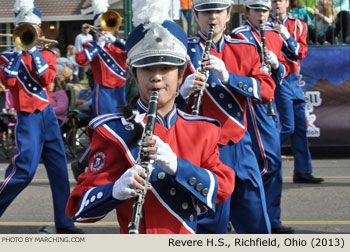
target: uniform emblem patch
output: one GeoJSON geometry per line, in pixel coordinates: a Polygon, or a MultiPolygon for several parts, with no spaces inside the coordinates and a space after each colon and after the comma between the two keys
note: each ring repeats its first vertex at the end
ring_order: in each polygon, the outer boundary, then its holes
{"type": "Polygon", "coordinates": [[[93,162],[90,166],[90,170],[92,173],[96,173],[99,172],[104,169],[106,162],[106,153],[104,152],[98,152],[94,154],[93,159],[94,160],[93,162]]]}

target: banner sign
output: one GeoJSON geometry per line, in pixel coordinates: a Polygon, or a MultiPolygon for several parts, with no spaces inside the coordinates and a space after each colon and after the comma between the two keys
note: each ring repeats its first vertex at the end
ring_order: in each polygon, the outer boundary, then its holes
{"type": "Polygon", "coordinates": [[[304,92],[306,103],[306,113],[308,124],[308,134],[310,146],[350,146],[350,46],[338,46],[316,47],[309,46],[307,58],[301,61],[301,70],[299,76],[301,86],[304,92]]]}

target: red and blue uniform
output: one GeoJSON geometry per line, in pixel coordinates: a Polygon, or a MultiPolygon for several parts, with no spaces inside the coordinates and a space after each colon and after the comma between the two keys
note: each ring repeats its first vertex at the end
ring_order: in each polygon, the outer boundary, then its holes
{"type": "MultiPolygon", "coordinates": [[[[309,148],[307,136],[307,122],[305,112],[305,101],[302,89],[299,84],[299,80],[297,76],[300,66],[300,60],[306,57],[307,53],[307,36],[306,23],[298,19],[296,19],[288,16],[280,22],[286,27],[290,34],[289,40],[284,41],[284,43],[282,51],[285,56],[290,72],[284,80],[282,85],[276,88],[275,95],[276,103],[280,118],[281,127],[280,134],[281,144],[285,142],[289,137],[291,140],[291,145],[294,156],[294,173],[301,173],[312,174],[312,160],[309,148]]],[[[276,22],[273,16],[271,19],[272,23],[276,22]]]]}
{"type": "Polygon", "coordinates": [[[106,43],[102,49],[96,42],[92,41],[84,44],[83,47],[84,49],[76,54],[76,62],[82,66],[90,64],[93,73],[95,85],[92,94],[92,101],[93,112],[95,116],[104,114],[117,112],[117,107],[121,106],[126,104],[125,87],[126,89],[126,56],[124,42],[118,39],[113,43],[106,43]]]}
{"type": "MultiPolygon", "coordinates": [[[[249,98],[248,102],[249,106],[248,121],[248,130],[251,136],[252,142],[252,147],[258,162],[264,185],[267,208],[271,224],[271,226],[280,226],[280,207],[282,187],[282,166],[279,131],[279,120],[278,115],[272,116],[267,116],[267,104],[254,104],[249,98]]],[[[274,53],[279,61],[279,68],[275,70],[272,69],[272,73],[271,77],[275,80],[276,86],[280,86],[284,78],[287,74],[288,70],[285,66],[285,60],[282,51],[283,42],[278,33],[269,26],[264,26],[265,34],[266,48],[274,53]]],[[[260,31],[255,28],[249,20],[242,26],[237,28],[232,31],[232,36],[252,42],[256,45],[260,54],[262,49],[261,42],[260,31]]],[[[274,101],[272,106],[276,107],[274,101]]]]}
{"type": "MultiPolygon", "coordinates": [[[[140,233],[180,233],[185,234],[196,233],[198,211],[215,211],[215,204],[226,200],[231,194],[234,188],[234,172],[220,161],[217,143],[220,133],[219,123],[212,119],[187,114],[179,110],[174,106],[166,118],[157,115],[154,133],[170,146],[177,156],[177,172],[175,176],[169,175],[154,162],[154,169],[151,175],[150,181],[152,188],[147,194],[143,209],[143,215],[140,226],[140,233]]],[[[92,120],[89,125],[89,133],[91,141],[91,152],[89,156],[89,167],[87,171],[79,176],[77,185],[71,194],[66,210],[68,215],[76,221],[87,222],[95,222],[102,218],[109,212],[116,209],[121,234],[127,232],[132,213],[133,198],[124,201],[113,199],[112,192],[114,183],[126,170],[134,165],[139,153],[139,146],[130,146],[129,141],[133,134],[120,113],[103,115],[92,120]]],[[[139,99],[136,108],[141,115],[146,113],[148,106],[139,99]]]]}
{"type": "Polygon", "coordinates": [[[69,195],[70,191],[67,168],[67,163],[64,147],[55,113],[49,101],[49,85],[53,82],[56,75],[56,57],[54,52],[48,49],[40,50],[35,49],[32,53],[24,52],[20,54],[11,50],[5,52],[0,55],[0,75],[1,81],[10,91],[13,98],[14,107],[17,112],[17,120],[15,132],[17,151],[6,171],[4,181],[0,183],[0,217],[6,209],[20,192],[28,185],[33,178],[41,158],[46,168],[49,179],[53,197],[55,222],[56,228],[65,228],[73,226],[73,222],[65,213],[65,208],[69,195]]]}
{"type": "MultiPolygon", "coordinates": [[[[232,39],[224,34],[218,44],[213,43],[210,53],[223,61],[229,74],[229,80],[227,84],[221,83],[212,70],[209,70],[209,77],[207,82],[210,86],[205,89],[199,114],[217,119],[222,125],[221,135],[219,141],[220,161],[233,168],[236,174],[235,183],[236,190],[228,201],[218,205],[216,214],[206,214],[201,217],[199,228],[200,233],[226,233],[229,219],[238,233],[270,233],[270,223],[267,215],[264,190],[257,162],[251,147],[251,142],[247,127],[246,111],[247,107],[247,99],[251,99],[257,102],[267,102],[273,97],[274,87],[273,79],[260,71],[261,63],[255,46],[247,41],[232,39]]],[[[191,59],[188,69],[192,74],[199,67],[206,39],[205,35],[200,32],[196,36],[189,39],[188,46],[188,53],[191,59]]],[[[192,95],[188,104],[190,109],[193,97],[192,95]]]]}

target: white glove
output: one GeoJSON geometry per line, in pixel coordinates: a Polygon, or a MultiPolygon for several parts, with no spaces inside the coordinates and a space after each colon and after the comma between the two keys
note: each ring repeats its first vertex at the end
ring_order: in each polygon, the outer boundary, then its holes
{"type": "Polygon", "coordinates": [[[153,138],[156,142],[155,147],[157,147],[157,153],[156,151],[157,158],[155,161],[160,167],[161,169],[165,171],[170,175],[176,175],[177,169],[177,157],[176,155],[168,144],[163,142],[158,136],[154,135],[153,138]]]}
{"type": "Polygon", "coordinates": [[[103,36],[103,35],[99,37],[97,42],[97,46],[98,45],[102,48],[104,48],[106,41],[106,36],[103,36]]]}
{"type": "Polygon", "coordinates": [[[270,74],[269,68],[266,66],[262,66],[260,69],[262,73],[269,74],[270,74]]]}
{"type": "Polygon", "coordinates": [[[280,33],[283,39],[285,40],[289,39],[290,35],[290,34],[287,29],[284,25],[280,25],[280,29],[281,27],[280,33]]]}
{"type": "Polygon", "coordinates": [[[31,54],[37,50],[37,48],[35,47],[32,48],[27,51],[27,53],[31,54]]]}
{"type": "Polygon", "coordinates": [[[196,73],[194,73],[188,76],[187,77],[184,82],[180,87],[180,91],[179,89],[181,96],[185,99],[187,99],[194,91],[193,84],[194,86],[195,77],[196,73]]]}
{"type": "Polygon", "coordinates": [[[108,33],[103,36],[105,36],[107,41],[110,43],[114,43],[116,41],[116,37],[112,34],[110,33],[108,33]]]}
{"type": "Polygon", "coordinates": [[[279,62],[276,55],[271,51],[269,51],[268,57],[271,65],[274,70],[278,69],[279,67],[279,62]]]}
{"type": "Polygon", "coordinates": [[[120,200],[125,200],[131,198],[134,191],[135,195],[136,195],[135,188],[133,185],[133,181],[135,173],[140,174],[142,170],[142,166],[136,165],[127,170],[114,184],[112,194],[113,198],[120,200]]]}
{"type": "Polygon", "coordinates": [[[13,52],[16,53],[18,54],[16,55],[18,55],[22,54],[22,50],[21,50],[16,47],[14,47],[13,52]]]}
{"type": "Polygon", "coordinates": [[[224,62],[220,59],[213,55],[210,55],[210,63],[213,67],[215,69],[211,69],[213,70],[215,74],[222,83],[227,83],[229,79],[229,74],[227,70],[224,62]]]}

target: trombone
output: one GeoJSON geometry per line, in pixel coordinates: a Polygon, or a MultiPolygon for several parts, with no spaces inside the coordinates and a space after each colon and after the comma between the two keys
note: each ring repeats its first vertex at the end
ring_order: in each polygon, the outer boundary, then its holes
{"type": "MultiPolygon", "coordinates": [[[[116,32],[119,27],[120,27],[121,23],[121,17],[118,12],[117,12],[113,10],[109,10],[102,15],[100,19],[100,25],[103,31],[116,32]]],[[[96,27],[92,25],[88,24],[87,24],[91,30],[98,34],[102,36],[104,36],[100,30],[96,27]]],[[[117,34],[118,36],[119,38],[119,34],[117,34]]]]}
{"type": "MultiPolygon", "coordinates": [[[[21,50],[26,51],[32,48],[39,42],[41,48],[49,48],[58,44],[58,41],[44,38],[42,36],[42,31],[40,27],[31,25],[27,23],[22,23],[15,28],[13,34],[0,34],[0,36],[4,36],[13,37],[15,47],[16,47],[21,50]]],[[[1,47],[8,46],[13,46],[11,45],[1,45],[1,47]]]]}

